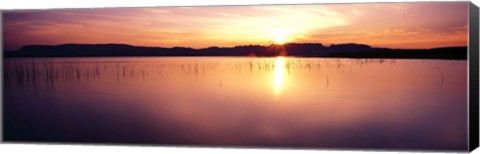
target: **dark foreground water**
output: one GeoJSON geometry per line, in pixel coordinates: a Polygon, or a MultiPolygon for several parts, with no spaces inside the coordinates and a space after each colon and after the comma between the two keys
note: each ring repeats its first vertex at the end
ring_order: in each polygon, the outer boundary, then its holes
{"type": "Polygon", "coordinates": [[[131,143],[169,145],[230,146],[249,146],[303,148],[378,148],[411,149],[467,150],[467,61],[441,60],[386,60],[314,58],[239,58],[217,57],[165,57],[155,58],[4,58],[4,85],[4,139],[9,141],[89,142],[98,143],[131,143]]]}

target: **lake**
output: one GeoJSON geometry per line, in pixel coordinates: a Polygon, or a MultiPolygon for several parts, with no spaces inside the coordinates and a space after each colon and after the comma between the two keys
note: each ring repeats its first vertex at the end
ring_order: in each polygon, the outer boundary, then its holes
{"type": "Polygon", "coordinates": [[[414,60],[323,58],[292,58],[284,57],[262,58],[216,57],[140,57],[134,58],[3,58],[4,140],[10,141],[148,144],[163,145],[258,147],[354,149],[364,148],[389,149],[467,150],[467,60],[414,60]]]}

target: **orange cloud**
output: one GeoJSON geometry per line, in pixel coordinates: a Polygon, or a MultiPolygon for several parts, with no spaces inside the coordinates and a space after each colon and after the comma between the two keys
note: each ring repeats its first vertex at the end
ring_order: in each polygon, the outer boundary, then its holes
{"type": "Polygon", "coordinates": [[[24,45],[35,44],[92,43],[122,43],[145,46],[162,46],[166,47],[183,46],[198,48],[213,46],[232,46],[246,44],[256,44],[265,45],[280,39],[290,42],[315,42],[327,44],[349,43],[350,42],[367,44],[375,46],[397,48],[430,48],[444,46],[459,46],[467,44],[467,15],[468,2],[421,2],[419,3],[390,3],[291,5],[237,6],[185,7],[129,8],[87,9],[22,11],[3,12],[4,44],[5,49],[15,49],[24,45]]]}

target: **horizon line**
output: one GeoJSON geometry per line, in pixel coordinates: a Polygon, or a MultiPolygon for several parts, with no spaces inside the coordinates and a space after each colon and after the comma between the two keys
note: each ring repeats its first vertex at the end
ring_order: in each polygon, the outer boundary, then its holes
{"type": "Polygon", "coordinates": [[[428,50],[442,48],[463,47],[467,47],[468,49],[468,45],[460,46],[444,46],[429,48],[395,48],[381,47],[373,46],[366,44],[350,42],[346,43],[333,44],[333,43],[328,45],[328,46],[322,43],[318,42],[315,43],[311,42],[302,42],[304,43],[296,42],[290,42],[288,43],[278,44],[272,43],[263,45],[259,44],[246,44],[231,46],[218,46],[212,45],[212,46],[196,48],[183,46],[174,46],[170,47],[158,46],[148,46],[137,45],[125,43],[73,43],[51,44],[36,44],[24,45],[19,48],[15,50],[8,50],[3,48],[3,52],[8,51],[18,51],[25,47],[30,46],[51,46],[72,45],[124,45],[134,47],[139,47],[160,48],[165,48],[169,49],[176,48],[187,48],[197,50],[212,48],[216,47],[217,48],[232,48],[246,46],[260,46],[264,47],[275,46],[282,46],[292,44],[318,44],[328,48],[335,45],[347,45],[351,44],[360,45],[364,45],[368,46],[372,48],[378,48],[394,50],[428,50]]]}

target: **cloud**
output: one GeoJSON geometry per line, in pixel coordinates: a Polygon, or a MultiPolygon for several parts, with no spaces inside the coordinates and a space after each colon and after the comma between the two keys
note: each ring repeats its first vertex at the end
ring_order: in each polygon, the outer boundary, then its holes
{"type": "MultiPolygon", "coordinates": [[[[406,47],[399,44],[406,43],[425,42],[419,39],[435,41],[442,41],[434,38],[443,37],[450,41],[449,45],[462,44],[457,42],[466,42],[466,29],[461,29],[467,25],[467,2],[447,3],[431,2],[429,3],[390,3],[356,4],[293,5],[237,6],[170,7],[146,8],[73,9],[57,10],[11,11],[3,13],[4,18],[5,44],[10,47],[14,46],[18,47],[29,44],[95,43],[123,43],[148,46],[186,46],[198,48],[212,46],[232,46],[242,44],[267,44],[275,39],[276,32],[283,31],[288,35],[288,41],[299,42],[314,42],[333,43],[354,42],[378,45],[385,45],[389,43],[389,47],[406,47]],[[412,42],[400,42],[396,46],[393,40],[409,40],[412,42]]],[[[427,42],[417,47],[431,47],[439,43],[427,42]]]]}

